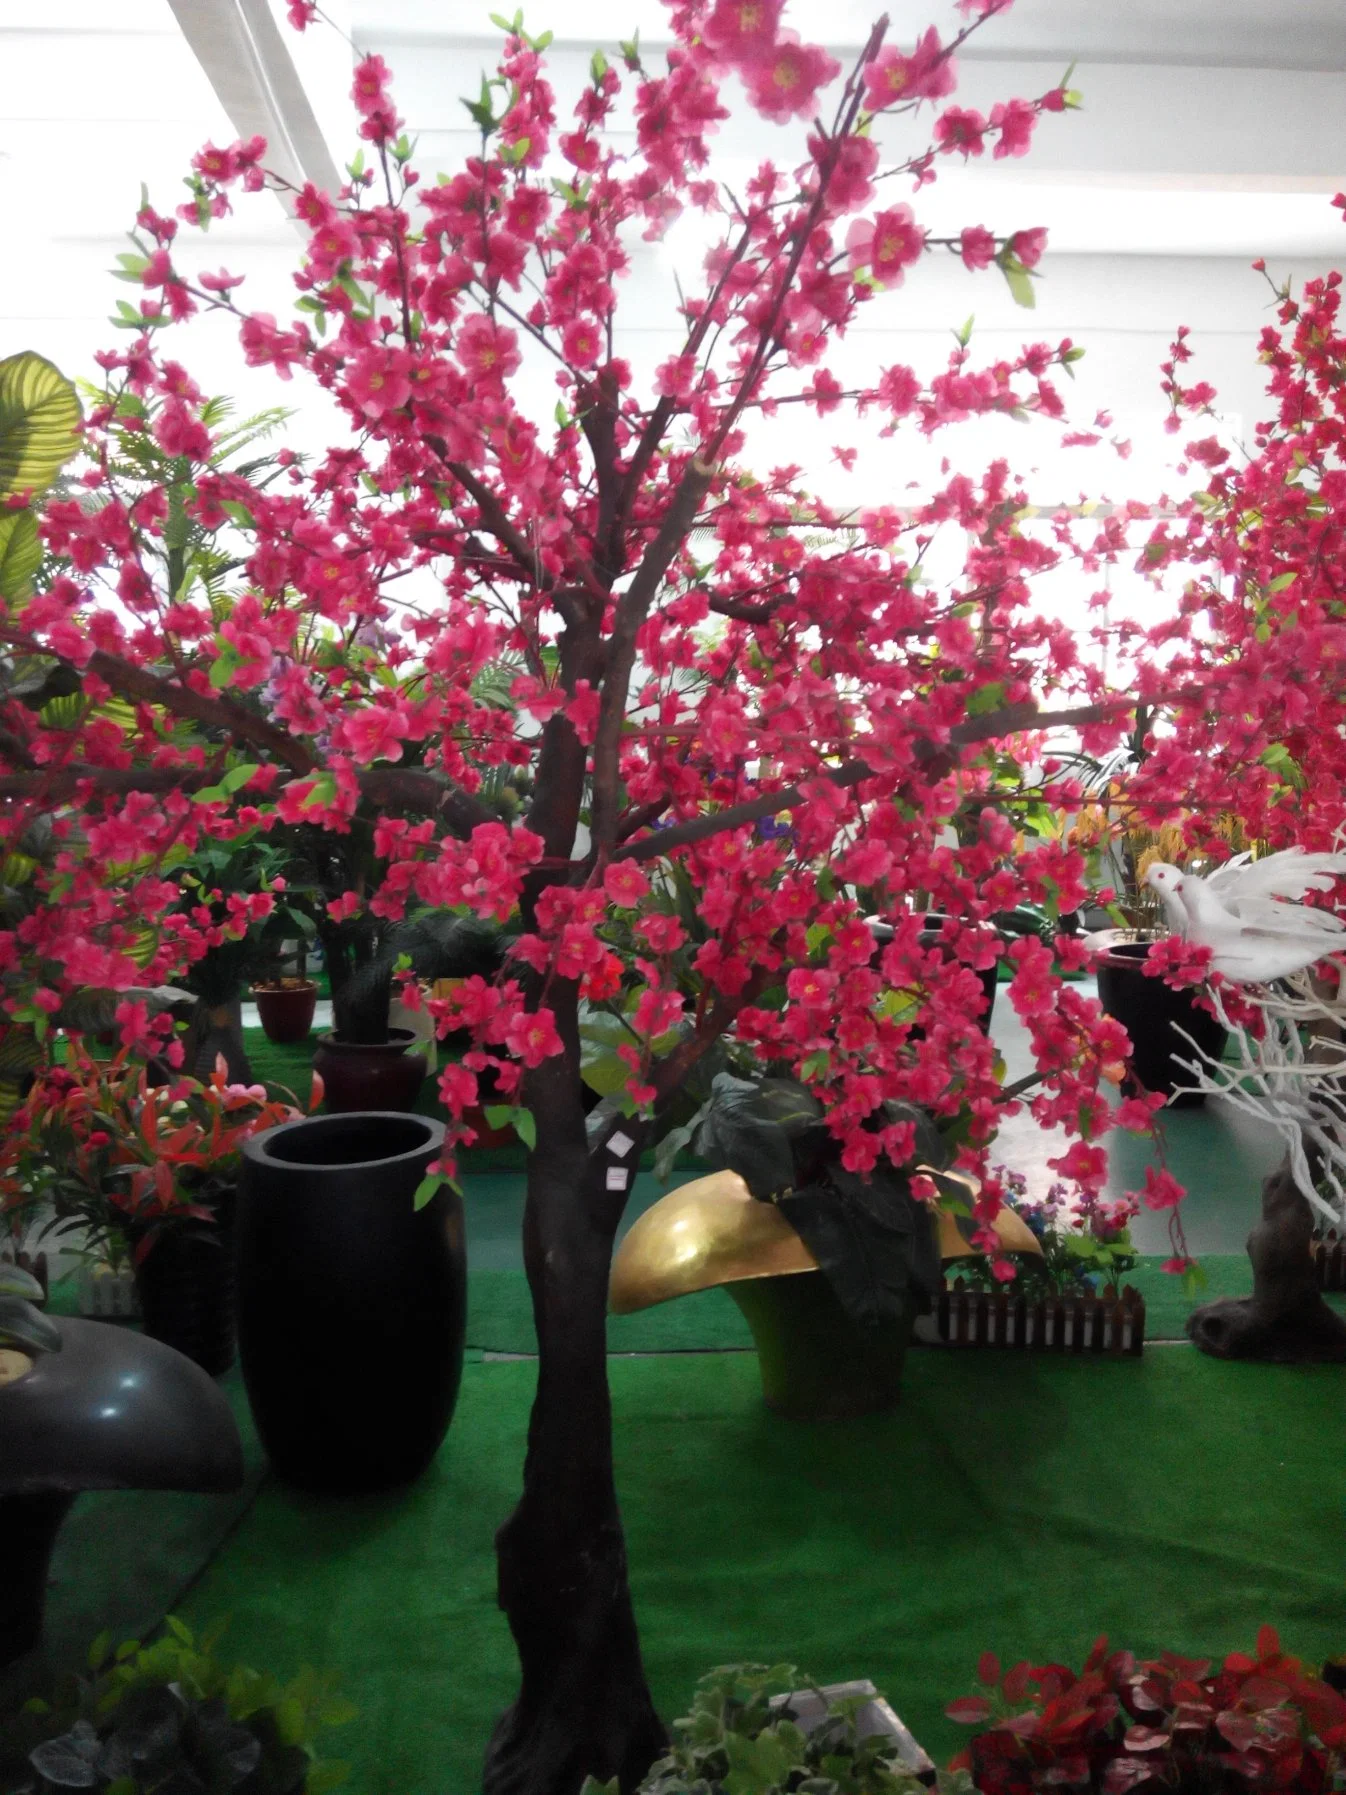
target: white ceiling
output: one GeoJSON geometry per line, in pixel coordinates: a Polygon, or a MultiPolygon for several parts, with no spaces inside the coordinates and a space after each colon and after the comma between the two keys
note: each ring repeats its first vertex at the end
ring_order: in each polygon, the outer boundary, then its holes
{"type": "MultiPolygon", "coordinates": [[[[1044,92],[1074,59],[1085,110],[1045,120],[1027,160],[941,164],[940,180],[920,196],[924,221],[939,233],[976,222],[1002,230],[1045,224],[1051,235],[1035,316],[1014,309],[996,275],[968,276],[950,256],[928,264],[867,314],[854,351],[863,359],[928,364],[947,352],[950,327],[975,311],[985,353],[1006,354],[1027,335],[1070,334],[1090,348],[1074,390],[1085,421],[1097,405],[1133,405],[1139,420],[1161,411],[1155,370],[1175,325],[1190,323],[1233,412],[1248,415],[1259,402],[1253,345],[1269,297],[1247,263],[1263,254],[1278,274],[1305,275],[1342,258],[1343,227],[1329,197],[1346,185],[1346,0],[1020,0],[963,54],[960,101],[985,108],[1000,95],[1044,92]]],[[[0,353],[31,344],[76,372],[89,372],[94,349],[119,341],[105,321],[125,289],[108,277],[145,181],[161,209],[177,203],[190,155],[207,137],[224,143],[239,133],[179,30],[168,0],[0,1],[0,230],[9,251],[0,298],[0,353]]],[[[428,178],[475,145],[460,104],[500,38],[487,15],[520,3],[502,0],[325,0],[324,11],[349,25],[357,46],[386,54],[428,178]]],[[[284,317],[293,300],[294,233],[276,203],[263,195],[187,253],[192,264],[250,273],[244,301],[284,317]]],[[[589,46],[641,31],[644,44],[657,43],[665,14],[656,0],[523,0],[530,25],[555,29],[554,76],[563,106],[585,79],[589,46]]],[[[339,166],[354,145],[346,103],[351,49],[332,32],[282,33],[339,166]]],[[[696,230],[641,252],[625,317],[649,342],[638,362],[669,353],[671,270],[695,275],[696,230]]],[[[208,321],[194,329],[193,364],[204,384],[254,404],[291,398],[313,429],[313,397],[242,366],[226,326],[208,321]]],[[[880,0],[789,0],[786,22],[842,53],[862,40],[880,0]]],[[[716,141],[722,173],[737,181],[765,154],[790,164],[802,141],[741,109],[716,141]]],[[[888,0],[897,43],[933,19],[946,32],[959,24],[952,0],[888,0]]],[[[887,475],[905,482],[930,451],[917,443],[887,475]]],[[[237,0],[178,0],[215,16],[237,0]]],[[[806,434],[788,452],[809,453],[806,434]]]]}
{"type": "MultiPolygon", "coordinates": [[[[1341,0],[1018,0],[968,45],[968,57],[992,56],[1329,70],[1346,69],[1346,9],[1341,0]]],[[[878,14],[887,11],[895,41],[933,22],[961,23],[946,0],[790,0],[787,23],[808,39],[839,48],[862,46],[878,14]]],[[[391,39],[405,33],[489,40],[496,35],[488,15],[513,10],[488,0],[354,0],[355,37],[391,39]]],[[[614,43],[638,28],[645,44],[666,40],[665,11],[659,0],[554,0],[525,10],[526,23],[534,30],[552,29],[558,42],[614,43]]]]}

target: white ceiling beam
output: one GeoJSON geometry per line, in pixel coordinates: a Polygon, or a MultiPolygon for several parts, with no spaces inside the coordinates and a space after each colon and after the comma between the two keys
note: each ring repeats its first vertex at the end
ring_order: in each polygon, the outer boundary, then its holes
{"type": "MultiPolygon", "coordinates": [[[[333,194],[342,184],[337,165],[322,130],[313,103],[266,0],[168,0],[181,29],[236,130],[243,139],[260,133],[268,142],[267,166],[296,187],[308,181],[333,194]]],[[[280,192],[281,203],[292,213],[289,194],[280,192]]]]}

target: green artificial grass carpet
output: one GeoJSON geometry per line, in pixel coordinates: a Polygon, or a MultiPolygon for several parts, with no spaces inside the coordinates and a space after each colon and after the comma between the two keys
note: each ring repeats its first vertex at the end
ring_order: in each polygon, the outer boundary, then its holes
{"type": "MultiPolygon", "coordinates": [[[[632,1315],[608,1317],[608,1346],[611,1353],[654,1353],[746,1349],[753,1345],[747,1324],[726,1290],[714,1289],[683,1297],[632,1315]]],[[[1248,1295],[1253,1280],[1247,1255],[1212,1255],[1201,1262],[1207,1283],[1191,1298],[1184,1291],[1181,1280],[1163,1272],[1161,1257],[1143,1258],[1125,1281],[1135,1286],[1146,1300],[1146,1339],[1159,1342],[1185,1339],[1185,1322],[1192,1308],[1220,1297],[1248,1295]]],[[[537,1346],[527,1282],[522,1270],[472,1264],[469,1281],[468,1341],[474,1346],[491,1352],[536,1354],[537,1346]]],[[[1332,1293],[1326,1300],[1335,1307],[1346,1310],[1346,1296],[1332,1293]]],[[[474,1179],[467,1177],[470,1241],[474,1179]]]]}
{"type": "MultiPolygon", "coordinates": [[[[1225,1365],[1178,1346],[1129,1362],[923,1351],[909,1361],[903,1408],[893,1416],[846,1424],[791,1424],[764,1411],[752,1355],[612,1360],[618,1478],[647,1669],[662,1712],[682,1713],[694,1679],[712,1664],[747,1659],[794,1662],[821,1679],[872,1676],[939,1762],[961,1743],[942,1707],[972,1686],[979,1652],[1078,1662],[1101,1631],[1137,1650],[1218,1653],[1250,1644],[1260,1622],[1275,1622],[1288,1647],[1315,1661],[1346,1646],[1346,1494],[1341,1413],[1346,1371],[1225,1365]]],[[[413,1488],[377,1498],[320,1501],[269,1482],[180,1609],[190,1623],[231,1614],[225,1653],[289,1676],[304,1662],[336,1670],[360,1714],[329,1746],[352,1762],[351,1795],[472,1795],[492,1720],[514,1692],[515,1664],[507,1626],[495,1606],[492,1534],[516,1498],[536,1367],[524,1361],[469,1364],[457,1418],[435,1466],[413,1488]]],[[[104,1539],[99,1550],[130,1559],[143,1548],[141,1530],[104,1539]]]]}

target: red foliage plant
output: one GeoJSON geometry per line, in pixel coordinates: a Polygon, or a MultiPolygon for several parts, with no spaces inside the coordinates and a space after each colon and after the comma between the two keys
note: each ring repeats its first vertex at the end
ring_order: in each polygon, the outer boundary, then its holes
{"type": "Polygon", "coordinates": [[[1231,1653],[1221,1665],[1168,1653],[1143,1661],[1127,1651],[1109,1652],[1107,1639],[1098,1640],[1079,1674],[1060,1664],[1032,1666],[1023,1661],[1003,1674],[994,1653],[984,1654],[977,1674],[987,1693],[960,1698],[945,1710],[954,1721],[981,1728],[952,1768],[968,1768],[983,1795],[1026,1795],[1046,1789],[1072,1788],[1117,1795],[1139,1788],[1185,1795],[1281,1790],[1311,1795],[1338,1788],[1346,1765],[1346,1698],[1282,1650],[1274,1628],[1260,1629],[1254,1655],[1231,1653]]]}

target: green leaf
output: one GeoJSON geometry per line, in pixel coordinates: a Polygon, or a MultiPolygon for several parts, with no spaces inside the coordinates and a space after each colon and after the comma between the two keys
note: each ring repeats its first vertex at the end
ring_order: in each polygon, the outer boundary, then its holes
{"type": "Polygon", "coordinates": [[[336,782],[333,773],[325,771],[318,774],[314,779],[310,789],[302,801],[300,808],[305,810],[313,808],[320,804],[327,805],[334,801],[336,794],[336,782]]]}
{"type": "Polygon", "coordinates": [[[969,700],[965,711],[970,718],[990,713],[1002,707],[1006,696],[1006,686],[999,682],[992,682],[978,690],[969,700]]]}
{"type": "Polygon", "coordinates": [[[528,1107],[518,1107],[512,1113],[513,1126],[524,1146],[531,1152],[536,1149],[537,1135],[535,1117],[528,1107]]]}
{"type": "Polygon", "coordinates": [[[1032,278],[1029,272],[1017,258],[1006,252],[998,260],[1015,304],[1027,309],[1035,308],[1036,301],[1032,278]]]}
{"type": "Polygon", "coordinates": [[[210,686],[217,690],[225,689],[231,684],[241,663],[241,659],[236,650],[227,642],[221,644],[217,658],[212,664],[208,678],[210,686]]]}
{"type": "Polygon", "coordinates": [[[1266,589],[1268,593],[1275,594],[1284,591],[1298,579],[1298,573],[1294,569],[1278,575],[1268,583],[1266,589]]]}
{"type": "Polygon", "coordinates": [[[35,518],[26,511],[0,511],[0,596],[11,604],[17,604],[31,596],[33,580],[42,563],[42,548],[35,518]]]}
{"type": "Polygon", "coordinates": [[[168,1615],[165,1620],[165,1625],[170,1633],[182,1644],[189,1647],[194,1644],[194,1636],[188,1627],[177,1617],[173,1615],[168,1615]]]}
{"type": "Polygon", "coordinates": [[[87,1656],[87,1665],[90,1670],[96,1672],[103,1666],[110,1654],[112,1646],[112,1636],[110,1631],[105,1630],[96,1637],[89,1649],[87,1656]]]}
{"type": "Polygon", "coordinates": [[[590,74],[592,80],[596,86],[602,81],[608,71],[609,64],[604,52],[597,48],[592,53],[590,65],[590,74]]]}
{"type": "Polygon", "coordinates": [[[242,763],[228,770],[220,780],[220,784],[227,794],[233,794],[247,784],[260,769],[258,763],[242,763]]]}
{"type": "Polygon", "coordinates": [[[510,1126],[514,1113],[512,1106],[508,1105],[486,1105],[484,1109],[484,1115],[487,1125],[493,1130],[500,1130],[510,1126]]]}
{"type": "Polygon", "coordinates": [[[326,1795],[346,1782],[350,1774],[350,1763],[338,1760],[324,1760],[309,1767],[304,1783],[305,1795],[326,1795]]]}
{"type": "Polygon", "coordinates": [[[32,352],[22,352],[0,361],[0,497],[30,491],[43,492],[78,449],[82,417],[75,386],[52,363],[32,352]]]}
{"type": "Polygon", "coordinates": [[[970,342],[973,332],[975,315],[970,315],[963,325],[954,333],[960,346],[966,348],[970,342]]]}
{"type": "Polygon", "coordinates": [[[446,1180],[443,1172],[434,1172],[426,1175],[417,1186],[413,1196],[413,1207],[418,1212],[433,1200],[440,1187],[446,1180]]]}
{"type": "Polygon", "coordinates": [[[304,1706],[296,1697],[288,1695],[275,1704],[274,1713],[277,1736],[284,1746],[302,1746],[307,1729],[304,1706]]]}

